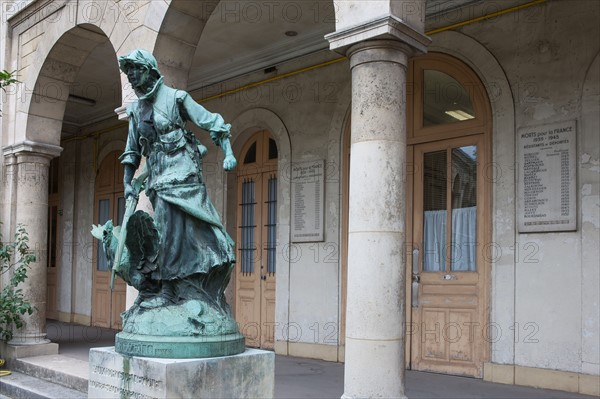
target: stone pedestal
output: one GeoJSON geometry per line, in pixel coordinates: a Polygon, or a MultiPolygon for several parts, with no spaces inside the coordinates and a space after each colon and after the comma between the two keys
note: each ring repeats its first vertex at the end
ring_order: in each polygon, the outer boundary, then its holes
{"type": "Polygon", "coordinates": [[[88,398],[116,398],[129,397],[138,399],[159,398],[272,398],[274,394],[274,364],[275,356],[273,352],[251,349],[235,356],[194,359],[166,359],[135,357],[126,357],[115,352],[114,347],[90,349],[90,372],[88,398]]]}

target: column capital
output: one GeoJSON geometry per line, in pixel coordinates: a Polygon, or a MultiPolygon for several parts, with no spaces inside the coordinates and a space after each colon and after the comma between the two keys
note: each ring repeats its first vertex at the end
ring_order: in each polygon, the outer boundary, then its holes
{"type": "Polygon", "coordinates": [[[3,155],[6,157],[16,157],[18,163],[22,162],[21,159],[25,157],[34,157],[44,159],[48,162],[52,159],[59,156],[63,149],[62,147],[55,145],[27,140],[3,147],[3,155]]]}
{"type": "Polygon", "coordinates": [[[411,53],[410,47],[404,43],[396,40],[368,40],[353,45],[347,49],[347,56],[350,61],[350,65],[351,69],[359,65],[374,62],[390,62],[400,64],[405,67],[408,65],[408,58],[411,53]]]}
{"type": "Polygon", "coordinates": [[[125,104],[124,102],[124,104],[114,110],[114,111],[117,115],[119,120],[129,120],[129,115],[127,112],[128,104],[125,104]]]}
{"type": "Polygon", "coordinates": [[[15,165],[17,162],[16,156],[14,154],[10,153],[4,153],[4,165],[7,166],[15,165]]]}
{"type": "Polygon", "coordinates": [[[391,14],[382,17],[376,18],[365,23],[349,27],[343,30],[334,32],[325,36],[325,39],[329,41],[331,49],[346,56],[348,50],[354,45],[364,41],[391,39],[406,44],[409,54],[418,54],[427,52],[427,47],[431,42],[430,38],[407,24],[401,19],[391,14]]]}

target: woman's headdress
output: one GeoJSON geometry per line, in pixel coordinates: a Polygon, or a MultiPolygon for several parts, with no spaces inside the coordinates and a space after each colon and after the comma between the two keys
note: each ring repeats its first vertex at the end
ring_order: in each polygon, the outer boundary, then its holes
{"type": "Polygon", "coordinates": [[[154,72],[157,78],[161,76],[155,57],[149,52],[145,50],[141,49],[136,49],[126,56],[122,56],[118,57],[119,66],[120,70],[126,73],[131,65],[140,65],[144,66],[150,70],[154,72]]]}

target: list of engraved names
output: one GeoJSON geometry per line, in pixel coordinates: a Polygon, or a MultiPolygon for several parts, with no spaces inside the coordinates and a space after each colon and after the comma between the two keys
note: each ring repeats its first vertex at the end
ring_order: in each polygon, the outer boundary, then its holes
{"type": "Polygon", "coordinates": [[[521,163],[519,185],[519,232],[575,230],[575,188],[576,128],[575,121],[523,129],[519,132],[520,152],[520,159],[521,163]]]}
{"type": "Polygon", "coordinates": [[[323,218],[324,196],[324,161],[318,161],[305,162],[292,165],[292,204],[293,208],[292,223],[292,240],[295,242],[311,242],[323,240],[323,218]]]}

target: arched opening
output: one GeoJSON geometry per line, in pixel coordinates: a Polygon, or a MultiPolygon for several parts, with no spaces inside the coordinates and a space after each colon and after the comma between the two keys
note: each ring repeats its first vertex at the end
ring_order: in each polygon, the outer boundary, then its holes
{"type": "MultiPolygon", "coordinates": [[[[233,238],[237,238],[237,230],[239,226],[237,218],[240,200],[238,190],[238,172],[242,167],[242,155],[254,136],[262,131],[268,131],[277,148],[277,194],[276,243],[278,248],[276,252],[276,272],[275,277],[276,287],[281,287],[275,291],[276,296],[275,305],[275,321],[281,325],[289,324],[289,302],[290,264],[290,232],[289,228],[291,212],[290,185],[290,179],[285,178],[291,167],[291,144],[288,130],[278,115],[263,108],[256,108],[242,113],[232,121],[234,140],[232,146],[238,162],[238,168],[235,173],[229,173],[227,177],[227,196],[226,200],[227,218],[227,228],[233,238]]],[[[275,353],[287,355],[289,351],[287,339],[281,327],[275,330],[275,353]]],[[[237,279],[233,277],[227,293],[235,315],[239,314],[236,307],[237,279]]]]}
{"type": "Polygon", "coordinates": [[[410,369],[482,377],[484,362],[489,358],[489,344],[482,333],[489,320],[488,304],[489,258],[485,256],[484,249],[491,240],[490,230],[491,216],[490,179],[485,179],[485,168],[491,159],[491,119],[490,104],[482,83],[473,71],[457,59],[443,54],[431,53],[411,60],[409,68],[409,81],[412,86],[408,99],[408,155],[407,242],[411,244],[407,249],[407,325],[407,364],[410,369]]]}
{"type": "Polygon", "coordinates": [[[52,48],[43,64],[35,84],[27,118],[27,136],[29,140],[58,145],[62,141],[80,133],[82,127],[114,116],[113,110],[121,104],[121,89],[116,54],[107,36],[96,26],[89,24],[83,24],[66,31],[52,48]]]}
{"type": "Polygon", "coordinates": [[[61,156],[50,163],[48,185],[48,224],[45,228],[47,254],[46,299],[47,317],[67,322],[90,324],[92,294],[91,239],[88,235],[89,227],[93,221],[93,198],[98,149],[108,136],[120,134],[116,129],[122,125],[114,111],[121,103],[121,87],[116,55],[109,38],[95,25],[83,24],[66,31],[53,46],[44,62],[34,87],[33,96],[28,112],[26,134],[28,140],[57,145],[63,148],[61,156]]]}
{"type": "Polygon", "coordinates": [[[275,323],[275,303],[277,260],[277,200],[278,196],[277,181],[277,164],[279,155],[276,143],[268,131],[263,130],[254,134],[244,145],[239,155],[240,163],[238,167],[236,196],[237,200],[236,225],[237,262],[235,274],[236,300],[235,313],[242,332],[246,337],[246,345],[268,349],[274,349],[275,341],[274,329],[275,323]]]}

